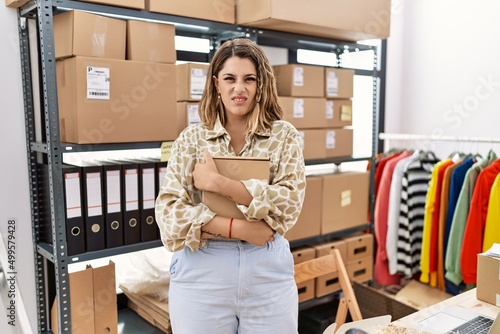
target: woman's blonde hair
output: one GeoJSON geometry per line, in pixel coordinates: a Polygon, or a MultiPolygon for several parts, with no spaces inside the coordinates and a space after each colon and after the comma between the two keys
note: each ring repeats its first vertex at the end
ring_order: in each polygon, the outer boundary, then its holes
{"type": "Polygon", "coordinates": [[[226,122],[226,117],[223,104],[220,98],[218,98],[218,92],[213,77],[217,77],[227,59],[234,56],[241,58],[250,59],[256,67],[257,75],[257,90],[255,104],[252,111],[248,114],[247,125],[247,129],[251,134],[271,128],[273,122],[282,118],[283,112],[281,105],[278,98],[276,79],[274,75],[273,69],[261,47],[251,40],[244,38],[237,38],[224,42],[221,46],[215,53],[210,63],[208,70],[206,84],[199,106],[199,113],[202,123],[212,129],[218,116],[224,126],[226,122]]]}

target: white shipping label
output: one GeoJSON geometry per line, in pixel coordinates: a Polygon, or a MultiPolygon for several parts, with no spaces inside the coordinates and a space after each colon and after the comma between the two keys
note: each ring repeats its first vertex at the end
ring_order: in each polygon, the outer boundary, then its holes
{"type": "Polygon", "coordinates": [[[190,85],[190,94],[191,98],[196,100],[201,99],[202,94],[204,90],[206,81],[207,71],[204,69],[197,68],[193,68],[192,70],[191,68],[190,85]]]}
{"type": "Polygon", "coordinates": [[[188,125],[198,124],[202,122],[201,121],[198,111],[199,109],[198,105],[188,105],[187,110],[187,115],[188,125]]]}
{"type": "Polygon", "coordinates": [[[300,86],[300,87],[304,86],[304,68],[302,67],[296,67],[294,68],[293,77],[293,85],[296,86],[300,86]]]}
{"type": "Polygon", "coordinates": [[[334,102],[332,101],[326,101],[326,119],[334,119],[334,102]]]}
{"type": "Polygon", "coordinates": [[[304,100],[302,99],[294,99],[293,108],[293,118],[304,118],[304,100]]]}
{"type": "Polygon", "coordinates": [[[336,143],[335,135],[335,131],[327,131],[326,136],[326,148],[329,149],[335,149],[336,143]]]}
{"type": "Polygon", "coordinates": [[[110,68],[87,66],[87,99],[108,100],[110,99],[110,68]]]}
{"type": "Polygon", "coordinates": [[[326,86],[326,88],[327,96],[331,96],[335,97],[338,96],[338,78],[336,73],[334,72],[329,71],[327,75],[326,86]]]}
{"type": "Polygon", "coordinates": [[[142,176],[142,182],[143,188],[142,186],[143,204],[143,209],[150,209],[154,208],[155,200],[155,172],[154,168],[144,168],[142,176]]]}
{"type": "Polygon", "coordinates": [[[80,178],[80,173],[67,173],[64,180],[65,184],[65,189],[66,211],[66,218],[73,218],[82,216],[81,209],[81,201],[80,178]]]}
{"type": "Polygon", "coordinates": [[[86,182],[87,204],[87,212],[89,217],[94,216],[98,216],[102,215],[102,200],[101,193],[102,195],[101,182],[101,173],[86,173],[86,182]]]}
{"type": "Polygon", "coordinates": [[[496,306],[499,306],[500,308],[500,295],[498,294],[496,294],[496,306]]]}
{"type": "Polygon", "coordinates": [[[125,175],[125,185],[126,183],[125,192],[126,200],[125,204],[126,210],[127,211],[139,210],[138,201],[138,169],[127,169],[125,175]]]}
{"type": "Polygon", "coordinates": [[[106,188],[107,194],[106,199],[107,213],[113,213],[120,212],[121,208],[121,192],[120,175],[120,171],[116,170],[108,171],[106,175],[107,175],[106,180],[106,188]]]}

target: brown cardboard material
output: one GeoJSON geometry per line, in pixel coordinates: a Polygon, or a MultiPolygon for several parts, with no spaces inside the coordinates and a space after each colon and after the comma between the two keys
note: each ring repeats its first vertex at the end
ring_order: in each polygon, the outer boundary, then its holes
{"type": "Polygon", "coordinates": [[[280,96],[279,98],[284,110],[283,119],[289,122],[298,129],[305,129],[324,128],[327,124],[326,98],[300,97],[292,97],[280,96]]]}
{"type": "Polygon", "coordinates": [[[347,246],[346,261],[353,261],[357,260],[371,256],[373,257],[374,240],[372,234],[359,234],[354,236],[348,237],[344,239],[347,246]]]}
{"type": "Polygon", "coordinates": [[[291,241],[320,235],[321,206],[322,186],[322,178],[319,176],[307,176],[306,179],[307,184],[305,192],[305,196],[303,206],[299,217],[294,227],[285,234],[287,240],[291,241]]]}
{"type": "Polygon", "coordinates": [[[147,0],[147,11],[169,14],[213,21],[223,22],[233,24],[235,23],[235,0],[200,1],[198,0],[185,0],[181,1],[175,0],[147,0]]]}
{"type": "Polygon", "coordinates": [[[439,288],[432,287],[427,284],[423,284],[416,280],[410,280],[401,290],[397,292],[394,298],[398,301],[419,310],[429,307],[435,304],[452,297],[452,295],[438,289],[439,288]]]}
{"type": "Polygon", "coordinates": [[[132,60],[175,64],[177,59],[175,44],[175,25],[169,24],[136,20],[127,20],[127,49],[126,60],[132,60]]]}
{"type": "Polygon", "coordinates": [[[384,39],[388,37],[390,32],[391,0],[375,0],[371,1],[357,0],[316,0],[313,4],[299,0],[239,0],[237,4],[236,23],[258,28],[282,31],[315,36],[351,41],[379,38],[384,39]]]}
{"type": "Polygon", "coordinates": [[[196,102],[177,102],[178,122],[178,134],[189,125],[197,124],[201,122],[198,111],[199,109],[199,104],[196,102]]]}
{"type": "Polygon", "coordinates": [[[353,98],[353,82],[355,71],[351,69],[335,68],[329,67],[325,67],[325,97],[330,98],[353,98]]]}
{"type": "Polygon", "coordinates": [[[369,172],[340,172],[323,176],[322,216],[321,223],[322,221],[321,233],[326,234],[339,231],[366,224],[368,223],[369,184],[369,172]]]}
{"type": "Polygon", "coordinates": [[[53,19],[54,29],[55,57],[58,59],[75,56],[98,57],[100,58],[125,59],[126,36],[126,21],[86,12],[74,10],[54,15],[53,19]]]}
{"type": "MultiPolygon", "coordinates": [[[[299,303],[307,300],[313,299],[315,295],[315,279],[313,279],[297,284],[299,298],[299,303]]],[[[306,261],[314,259],[316,256],[316,250],[312,247],[305,246],[298,248],[292,250],[292,254],[294,259],[294,263],[297,264],[306,261]]]]}
{"type": "Polygon", "coordinates": [[[188,62],[188,63],[176,64],[177,78],[177,101],[199,101],[205,88],[207,72],[209,64],[188,62]]]}
{"type": "MultiPolygon", "coordinates": [[[[118,311],[116,291],[115,270],[115,264],[109,260],[109,264],[98,268],[93,268],[89,265],[83,270],[69,274],[69,284],[71,308],[71,333],[77,334],[96,333],[103,333],[118,334],[118,311]]],[[[58,323],[57,300],[55,300],[51,309],[51,328],[54,333],[58,333],[58,323]]]]}
{"type": "Polygon", "coordinates": [[[24,5],[30,1],[28,0],[5,0],[5,6],[7,7],[14,8],[18,8],[24,5]]]}
{"type": "Polygon", "coordinates": [[[56,63],[60,124],[62,142],[85,144],[156,141],[176,140],[178,132],[175,90],[176,76],[175,65],[155,63],[84,57],[72,57],[56,63]]]}
{"type": "Polygon", "coordinates": [[[325,141],[326,131],[319,129],[308,129],[304,130],[298,130],[302,140],[302,147],[304,159],[307,161],[308,160],[322,159],[326,158],[325,141]]]}
{"type": "Polygon", "coordinates": [[[80,0],[82,1],[101,4],[110,5],[120,7],[132,8],[137,9],[145,9],[145,0],[80,0]]]}
{"type": "Polygon", "coordinates": [[[353,125],[352,124],[352,99],[326,99],[326,127],[331,128],[339,128],[353,125]]]}
{"type": "MultiPolygon", "coordinates": [[[[321,277],[316,278],[315,287],[316,285],[316,297],[321,297],[339,290],[341,289],[340,282],[338,278],[338,273],[332,273],[334,274],[325,275],[321,277]]],[[[324,256],[330,254],[333,249],[338,249],[345,263],[347,248],[345,241],[342,240],[338,240],[315,246],[317,257],[324,256]]]]}
{"type": "MultiPolygon", "coordinates": [[[[95,328],[95,321],[94,308],[92,267],[88,266],[83,271],[74,272],[69,274],[69,289],[71,308],[70,316],[71,314],[71,332],[76,334],[93,333],[95,328]]],[[[58,323],[57,300],[55,300],[51,310],[51,328],[54,333],[59,333],[58,328],[58,323]]]]}
{"type": "MultiPolygon", "coordinates": [[[[268,158],[248,157],[239,157],[235,156],[227,157],[220,157],[214,156],[214,160],[219,173],[220,174],[234,180],[243,180],[254,179],[267,180],[269,183],[270,169],[270,162],[268,158]]],[[[227,198],[215,193],[209,192],[202,192],[202,202],[218,215],[229,218],[236,218],[245,219],[244,215],[238,208],[234,202],[227,198]]]]}
{"type": "Polygon", "coordinates": [[[278,95],[282,96],[305,97],[324,97],[324,67],[312,65],[294,64],[287,64],[285,65],[277,65],[273,67],[277,82],[278,95]]]}
{"type": "Polygon", "coordinates": [[[353,152],[353,129],[326,129],[325,132],[325,157],[328,158],[347,157],[352,156],[353,152]]]}
{"type": "Polygon", "coordinates": [[[348,273],[349,277],[352,281],[363,282],[370,281],[373,277],[373,260],[372,256],[367,257],[363,258],[357,260],[346,262],[346,269],[348,273]]]}
{"type": "Polygon", "coordinates": [[[500,307],[500,257],[489,256],[485,253],[480,253],[478,256],[477,272],[476,293],[477,299],[481,300],[500,307]]]}
{"type": "Polygon", "coordinates": [[[95,268],[93,268],[93,286],[94,308],[95,329],[95,333],[104,333],[117,334],[118,330],[117,326],[118,322],[117,299],[116,291],[115,268],[115,264],[110,260],[108,265],[95,268]]]}
{"type": "Polygon", "coordinates": [[[320,159],[352,156],[353,148],[353,129],[304,129],[299,130],[302,140],[302,146],[304,158],[306,160],[311,160],[320,159]]]}

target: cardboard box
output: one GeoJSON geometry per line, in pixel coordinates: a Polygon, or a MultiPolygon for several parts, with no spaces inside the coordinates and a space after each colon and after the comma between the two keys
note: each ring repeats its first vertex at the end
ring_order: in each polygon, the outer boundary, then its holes
{"type": "Polygon", "coordinates": [[[326,127],[332,128],[336,128],[350,126],[352,125],[352,99],[327,99],[326,102],[326,127]]]}
{"type": "Polygon", "coordinates": [[[303,97],[324,97],[324,67],[321,66],[296,64],[287,64],[285,65],[277,65],[273,67],[277,82],[278,95],[282,96],[303,97]]]}
{"type": "Polygon", "coordinates": [[[215,1],[207,0],[185,0],[181,1],[175,0],[147,0],[147,10],[154,12],[189,17],[199,19],[222,22],[233,24],[235,23],[235,0],[219,0],[215,1]]]}
{"type": "MultiPolygon", "coordinates": [[[[71,333],[103,333],[118,334],[118,312],[115,275],[115,264],[110,260],[108,265],[96,268],[92,268],[89,264],[83,271],[74,272],[69,274],[69,288],[71,308],[71,333]]],[[[58,325],[57,298],[51,309],[51,328],[54,333],[58,333],[58,325]]]]}
{"type": "Polygon", "coordinates": [[[500,257],[489,256],[485,253],[480,253],[478,256],[477,272],[476,291],[477,299],[484,301],[497,306],[500,306],[500,257]]]}
{"type": "Polygon", "coordinates": [[[340,172],[323,176],[322,216],[321,223],[322,221],[321,233],[325,234],[339,231],[366,224],[368,223],[369,185],[369,172],[340,172]]]}
{"type": "Polygon", "coordinates": [[[321,176],[307,176],[306,179],[307,184],[305,192],[305,196],[303,206],[299,217],[294,227],[285,234],[286,239],[290,241],[312,237],[320,235],[321,219],[321,212],[322,180],[321,176]]]}
{"type": "Polygon", "coordinates": [[[145,9],[146,5],[145,4],[145,0],[79,0],[81,1],[94,3],[107,5],[137,9],[145,9]]]}
{"type": "MultiPolygon", "coordinates": [[[[240,157],[236,156],[224,157],[219,157],[215,156],[214,159],[219,174],[235,180],[243,180],[254,179],[267,180],[269,183],[270,171],[270,162],[269,158],[249,157],[240,157]]],[[[218,194],[204,191],[202,194],[202,202],[211,210],[219,215],[224,217],[245,219],[244,214],[240,211],[235,203],[229,199],[218,194]]]]}
{"type": "Polygon", "coordinates": [[[327,129],[325,132],[325,154],[326,158],[348,157],[352,156],[353,152],[353,129],[327,129]]]}
{"type": "Polygon", "coordinates": [[[370,281],[373,277],[373,259],[370,255],[370,257],[366,257],[358,260],[350,261],[346,263],[346,270],[348,273],[349,278],[353,281],[362,282],[370,281]]]}
{"type": "Polygon", "coordinates": [[[325,97],[330,98],[353,98],[353,83],[355,71],[351,69],[345,69],[339,68],[325,67],[325,97]]]}
{"type": "MultiPolygon", "coordinates": [[[[303,302],[307,300],[313,299],[315,295],[315,279],[310,279],[312,280],[305,281],[297,285],[299,297],[299,302],[303,302]]],[[[312,247],[305,246],[298,248],[292,250],[292,254],[294,259],[294,263],[297,264],[306,261],[314,259],[316,256],[316,250],[312,247]]]]}
{"type": "Polygon", "coordinates": [[[304,158],[306,160],[311,160],[320,159],[352,156],[353,148],[353,129],[306,129],[304,130],[299,130],[302,140],[302,146],[304,158]]]}
{"type": "Polygon", "coordinates": [[[178,122],[178,133],[182,132],[187,126],[195,124],[202,123],[198,112],[199,108],[199,104],[196,102],[177,102],[178,122]]]}
{"type": "Polygon", "coordinates": [[[284,110],[283,119],[289,122],[298,129],[305,129],[324,128],[327,124],[327,107],[325,98],[301,97],[290,97],[280,96],[279,98],[284,110]]]}
{"type": "Polygon", "coordinates": [[[126,59],[129,60],[166,63],[175,64],[177,59],[175,44],[175,26],[171,24],[133,20],[127,21],[127,52],[126,59]]]}
{"type": "Polygon", "coordinates": [[[188,63],[176,64],[177,76],[177,101],[200,101],[205,88],[209,64],[188,62],[188,63]]]}
{"type": "Polygon", "coordinates": [[[374,241],[373,234],[359,234],[354,236],[343,238],[346,243],[346,256],[345,260],[348,262],[357,260],[372,256],[373,259],[374,241]]]}
{"type": "MultiPolygon", "coordinates": [[[[317,278],[315,283],[316,287],[316,297],[321,297],[332,293],[340,290],[341,288],[337,273],[326,275],[317,278]]],[[[342,240],[338,240],[315,246],[317,257],[324,256],[330,254],[333,249],[338,249],[340,253],[342,258],[345,262],[347,248],[345,241],[342,240]]]]}
{"type": "Polygon", "coordinates": [[[100,58],[125,59],[126,35],[126,21],[120,19],[112,18],[87,12],[73,10],[55,15],[53,18],[54,29],[55,57],[58,59],[75,56],[96,57],[100,58]]]}
{"type": "Polygon", "coordinates": [[[30,1],[28,0],[5,0],[5,6],[7,7],[14,8],[18,8],[24,5],[30,1]]]}
{"type": "Polygon", "coordinates": [[[359,0],[317,0],[312,4],[306,1],[298,0],[239,0],[237,4],[236,19],[237,24],[259,28],[273,30],[351,41],[371,39],[384,39],[388,37],[390,32],[391,0],[375,0],[371,1],[359,0]]]}
{"type": "Polygon", "coordinates": [[[58,61],[56,65],[61,135],[61,141],[82,144],[159,141],[174,140],[177,136],[178,127],[174,86],[176,82],[175,65],[133,61],[79,57],[75,57],[58,61]]]}

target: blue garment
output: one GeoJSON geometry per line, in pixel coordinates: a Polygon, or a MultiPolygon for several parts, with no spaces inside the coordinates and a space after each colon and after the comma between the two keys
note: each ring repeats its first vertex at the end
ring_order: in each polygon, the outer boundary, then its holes
{"type": "Polygon", "coordinates": [[[276,232],[275,240],[262,247],[253,245],[245,241],[211,239],[199,249],[194,251],[186,247],[174,253],[170,267],[169,312],[173,334],[255,334],[269,334],[284,333],[297,334],[298,320],[298,292],[294,277],[294,264],[288,241],[276,232]]]}
{"type": "Polygon", "coordinates": [[[446,258],[446,253],[449,235],[458,198],[464,182],[466,173],[469,169],[475,162],[474,158],[468,158],[462,163],[456,167],[452,174],[449,192],[448,207],[444,235],[444,251],[443,256],[444,262],[446,258]]]}

